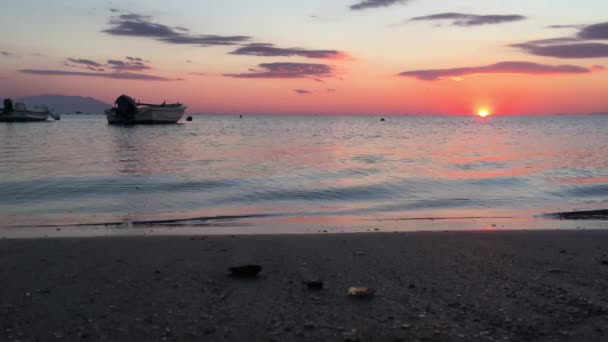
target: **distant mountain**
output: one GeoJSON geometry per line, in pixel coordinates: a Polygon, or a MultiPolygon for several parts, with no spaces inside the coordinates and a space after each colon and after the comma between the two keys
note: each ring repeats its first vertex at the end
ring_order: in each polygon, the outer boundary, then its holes
{"type": "Polygon", "coordinates": [[[30,96],[17,99],[17,101],[25,103],[27,107],[32,107],[36,105],[46,105],[54,109],[55,113],[66,114],[74,113],[99,114],[103,114],[105,109],[111,107],[111,105],[90,97],[56,95],[55,95],[40,95],[36,96],[30,96]]]}

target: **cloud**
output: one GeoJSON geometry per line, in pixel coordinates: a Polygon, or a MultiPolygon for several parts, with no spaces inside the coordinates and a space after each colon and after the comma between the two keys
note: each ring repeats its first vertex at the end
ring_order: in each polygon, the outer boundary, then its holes
{"type": "Polygon", "coordinates": [[[8,57],[14,55],[11,53],[6,51],[2,51],[0,52],[3,56],[7,56],[8,57]]]}
{"type": "Polygon", "coordinates": [[[232,45],[248,41],[251,38],[247,36],[230,36],[208,35],[193,35],[188,33],[189,29],[182,27],[173,27],[153,22],[152,17],[131,13],[127,14],[122,14],[116,17],[112,17],[109,22],[111,27],[101,31],[111,35],[120,36],[141,37],[154,39],[163,42],[171,44],[181,44],[202,46],[225,45],[232,45]]]}
{"type": "Polygon", "coordinates": [[[402,72],[398,76],[413,77],[421,80],[430,81],[434,81],[439,80],[444,77],[452,77],[457,78],[470,75],[483,74],[524,74],[539,75],[562,74],[575,74],[590,73],[589,69],[582,67],[570,65],[561,65],[555,66],[527,62],[507,61],[485,66],[443,69],[415,70],[402,72]]]}
{"type": "Polygon", "coordinates": [[[329,77],[333,76],[333,69],[331,66],[323,64],[299,63],[278,62],[280,63],[265,63],[258,65],[263,70],[250,69],[251,73],[231,74],[225,74],[226,77],[241,78],[308,78],[329,77]]]}
{"type": "Polygon", "coordinates": [[[121,10],[114,8],[109,8],[109,11],[113,13],[119,12],[121,10]]]}
{"type": "Polygon", "coordinates": [[[280,48],[276,47],[272,44],[252,43],[243,46],[229,53],[235,55],[248,55],[253,56],[276,57],[288,57],[297,56],[315,59],[344,59],[348,57],[347,53],[335,50],[311,50],[299,48],[280,48]]]}
{"type": "Polygon", "coordinates": [[[524,43],[522,44],[543,45],[559,44],[566,43],[581,42],[581,39],[574,37],[560,37],[558,38],[552,38],[535,40],[524,43]]]}
{"type": "Polygon", "coordinates": [[[139,58],[126,57],[127,59],[126,61],[116,60],[109,59],[107,62],[108,67],[114,70],[121,71],[140,71],[152,69],[149,65],[145,65],[143,61],[139,58]]]}
{"type": "Polygon", "coordinates": [[[608,40],[608,21],[607,23],[603,23],[591,25],[585,27],[580,31],[578,35],[583,39],[598,40],[608,40]]]}
{"type": "Polygon", "coordinates": [[[499,24],[501,23],[518,21],[526,19],[526,16],[512,14],[510,15],[480,15],[460,13],[440,13],[438,14],[415,17],[410,19],[410,21],[423,21],[446,20],[451,20],[453,26],[476,26],[490,24],[499,24]]]}
{"type": "Polygon", "coordinates": [[[607,69],[604,66],[600,65],[594,65],[589,68],[592,70],[597,71],[601,71],[607,69]]]}
{"type": "Polygon", "coordinates": [[[332,88],[328,88],[325,90],[329,93],[333,93],[337,91],[337,90],[332,88]]]}
{"type": "Polygon", "coordinates": [[[109,59],[106,64],[103,64],[89,59],[79,58],[67,58],[63,64],[68,67],[85,68],[94,71],[105,71],[104,68],[108,68],[117,71],[137,71],[148,70],[152,68],[145,64],[141,58],[127,56],[125,61],[113,59],[109,59]]]}
{"type": "Polygon", "coordinates": [[[386,7],[398,4],[403,4],[409,1],[410,0],[364,0],[357,3],[355,4],[350,6],[351,11],[352,10],[362,10],[381,7],[386,7]]]}
{"type": "Polygon", "coordinates": [[[200,76],[206,76],[207,74],[208,73],[198,72],[190,72],[189,75],[200,76]]]}
{"type": "Polygon", "coordinates": [[[608,57],[608,44],[598,43],[588,43],[566,44],[550,45],[536,44],[528,42],[530,43],[514,44],[510,46],[522,49],[533,55],[566,59],[577,58],[597,58],[608,57]]]}
{"type": "Polygon", "coordinates": [[[306,90],[302,89],[295,89],[294,92],[301,95],[306,95],[311,94],[311,91],[306,90]]]}
{"type": "Polygon", "coordinates": [[[608,43],[592,42],[592,40],[608,40],[608,23],[601,23],[582,27],[576,36],[572,37],[544,39],[509,45],[510,46],[524,50],[530,54],[540,56],[560,58],[564,59],[587,58],[601,58],[608,57],[608,43]]]}
{"type": "Polygon", "coordinates": [[[103,64],[93,61],[94,60],[85,59],[67,58],[66,61],[72,63],[83,66],[95,67],[100,68],[98,67],[103,67],[103,64]]]}
{"type": "Polygon", "coordinates": [[[65,70],[47,70],[27,69],[23,69],[19,71],[24,74],[40,75],[55,76],[73,76],[96,77],[125,80],[136,80],[159,81],[175,81],[181,79],[171,79],[163,77],[158,76],[141,74],[126,73],[113,73],[91,72],[63,71],[65,70]]]}
{"type": "Polygon", "coordinates": [[[549,25],[551,26],[546,26],[546,28],[557,29],[575,28],[581,28],[585,26],[583,25],[549,25]]]}

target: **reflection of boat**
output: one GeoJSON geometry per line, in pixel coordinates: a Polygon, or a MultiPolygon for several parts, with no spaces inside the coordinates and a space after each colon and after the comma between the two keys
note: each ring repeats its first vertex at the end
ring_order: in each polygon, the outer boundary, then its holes
{"type": "Polygon", "coordinates": [[[13,105],[12,99],[4,99],[4,107],[0,113],[0,122],[25,122],[46,121],[50,115],[56,120],[60,119],[59,115],[54,113],[48,106],[35,106],[31,109],[26,108],[25,103],[17,102],[13,105]]]}
{"type": "Polygon", "coordinates": [[[122,95],[116,99],[114,107],[105,111],[109,124],[120,124],[124,125],[141,124],[170,124],[177,123],[182,117],[187,107],[181,103],[171,104],[152,104],[136,103],[130,96],[122,95]]]}

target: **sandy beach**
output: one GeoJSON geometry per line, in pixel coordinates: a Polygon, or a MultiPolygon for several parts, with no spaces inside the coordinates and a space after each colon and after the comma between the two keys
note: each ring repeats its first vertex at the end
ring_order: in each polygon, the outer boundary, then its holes
{"type": "Polygon", "coordinates": [[[7,341],[62,340],[114,341],[155,340],[309,341],[328,340],[424,340],[599,341],[608,338],[608,231],[542,231],[492,232],[463,232],[280,236],[144,237],[0,240],[0,338],[7,341]],[[230,276],[227,267],[257,263],[264,268],[257,278],[243,279],[230,276]],[[351,286],[371,287],[377,291],[372,298],[349,298],[346,293],[351,286]],[[308,289],[304,281],[323,280],[323,290],[308,289]]]}

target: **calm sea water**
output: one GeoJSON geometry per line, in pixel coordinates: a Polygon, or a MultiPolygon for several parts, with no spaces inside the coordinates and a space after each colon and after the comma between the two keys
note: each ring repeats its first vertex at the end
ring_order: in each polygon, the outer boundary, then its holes
{"type": "Polygon", "coordinates": [[[519,226],[539,221],[537,216],[551,211],[608,208],[608,116],[493,117],[485,119],[470,117],[413,116],[387,117],[385,123],[375,116],[233,116],[195,116],[194,121],[177,125],[124,127],[108,126],[103,116],[64,115],[60,122],[0,124],[0,228],[13,231],[30,227],[53,230],[53,225],[115,226],[118,222],[127,227],[153,226],[246,231],[263,226],[280,231],[284,229],[370,229],[391,223],[393,227],[423,227],[430,224],[441,229],[455,223],[460,228],[519,226]]]}

